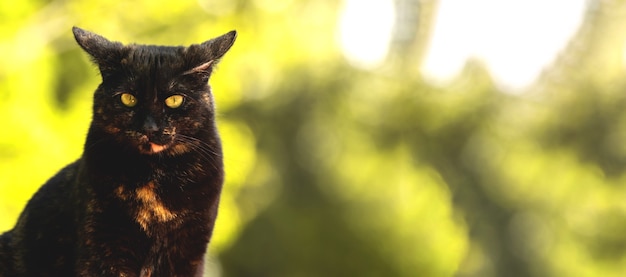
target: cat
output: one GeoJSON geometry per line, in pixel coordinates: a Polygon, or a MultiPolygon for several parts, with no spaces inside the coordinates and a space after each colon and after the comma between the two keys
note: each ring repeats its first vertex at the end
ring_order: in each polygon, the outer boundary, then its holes
{"type": "Polygon", "coordinates": [[[0,276],[201,276],[204,256],[214,228],[224,176],[221,143],[216,127],[214,101],[208,81],[215,66],[236,40],[236,30],[202,43],[184,47],[123,44],[74,26],[73,33],[79,46],[89,54],[101,73],[102,81],[95,91],[93,99],[93,113],[82,155],[78,160],[64,168],[44,184],[28,202],[13,229],[0,236],[0,276]]]}

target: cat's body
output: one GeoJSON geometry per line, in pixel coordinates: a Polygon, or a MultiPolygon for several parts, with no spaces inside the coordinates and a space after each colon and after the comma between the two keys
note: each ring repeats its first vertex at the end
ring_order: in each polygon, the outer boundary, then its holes
{"type": "Polygon", "coordinates": [[[103,81],[94,94],[93,116],[81,159],[66,167],[50,180],[32,197],[12,230],[0,236],[0,277],[21,276],[198,276],[202,274],[203,257],[213,230],[223,178],[222,152],[215,124],[213,99],[207,82],[214,66],[235,41],[235,31],[201,44],[188,47],[170,47],[121,44],[74,27],[76,40],[100,68],[103,81]]]}

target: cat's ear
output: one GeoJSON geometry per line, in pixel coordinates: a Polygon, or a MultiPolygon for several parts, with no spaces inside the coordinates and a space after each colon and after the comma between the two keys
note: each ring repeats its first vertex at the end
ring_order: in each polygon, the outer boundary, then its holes
{"type": "Polygon", "coordinates": [[[72,31],[77,42],[92,58],[95,63],[98,64],[101,70],[112,66],[120,61],[120,51],[124,46],[118,42],[112,42],[105,38],[99,35],[82,29],[77,27],[73,27],[72,31]]]}
{"type": "Polygon", "coordinates": [[[218,63],[221,58],[231,47],[233,45],[237,35],[236,31],[233,30],[221,36],[214,38],[203,43],[190,46],[186,50],[186,54],[189,60],[190,67],[186,74],[193,73],[211,73],[213,67],[218,63]]]}
{"type": "Polygon", "coordinates": [[[212,60],[216,61],[220,59],[231,47],[233,45],[237,35],[236,31],[233,30],[221,36],[211,39],[199,45],[209,52],[212,60]]]}

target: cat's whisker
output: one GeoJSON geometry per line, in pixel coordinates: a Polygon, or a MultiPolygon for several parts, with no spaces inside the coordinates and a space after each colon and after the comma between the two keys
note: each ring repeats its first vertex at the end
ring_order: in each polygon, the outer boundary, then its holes
{"type": "Polygon", "coordinates": [[[204,154],[205,154],[212,159],[219,157],[220,155],[216,153],[212,150],[204,145],[200,144],[195,144],[198,142],[191,141],[187,141],[186,144],[194,150],[198,151],[204,154]]]}
{"type": "Polygon", "coordinates": [[[108,140],[107,138],[101,138],[92,143],[87,145],[85,145],[85,152],[93,150],[95,147],[104,142],[108,140]]]}
{"type": "Polygon", "coordinates": [[[186,142],[195,147],[198,149],[206,151],[208,155],[209,154],[213,156],[221,156],[221,155],[213,150],[212,151],[212,146],[201,140],[188,136],[183,135],[179,135],[178,137],[181,141],[186,142]]]}
{"type": "Polygon", "coordinates": [[[178,134],[176,140],[183,143],[188,147],[192,148],[194,150],[215,169],[219,169],[220,165],[216,164],[218,160],[216,160],[222,156],[213,150],[212,150],[210,145],[203,141],[196,138],[184,135],[178,134]]]}

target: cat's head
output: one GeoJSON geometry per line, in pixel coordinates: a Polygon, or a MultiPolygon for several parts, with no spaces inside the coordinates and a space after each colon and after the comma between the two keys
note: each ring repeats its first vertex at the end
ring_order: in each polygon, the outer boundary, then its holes
{"type": "Polygon", "coordinates": [[[211,144],[218,140],[215,131],[213,99],[208,81],[215,65],[234,43],[237,32],[233,31],[200,44],[195,44],[188,47],[177,47],[130,44],[126,45],[110,41],[99,35],[74,27],[73,31],[77,42],[91,57],[100,70],[102,81],[94,95],[93,116],[91,128],[124,146],[129,146],[130,150],[149,155],[158,154],[167,154],[174,155],[188,152],[203,144],[211,144]]]}

